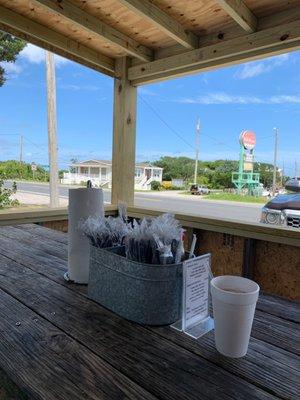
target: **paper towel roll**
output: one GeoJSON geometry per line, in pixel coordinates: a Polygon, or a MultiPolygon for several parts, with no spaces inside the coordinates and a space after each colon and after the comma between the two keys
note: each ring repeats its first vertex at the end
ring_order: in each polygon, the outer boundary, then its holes
{"type": "Polygon", "coordinates": [[[78,188],[76,189],[69,189],[69,204],[68,227],[68,278],[77,283],[87,284],[89,275],[89,255],[90,251],[88,238],[81,233],[78,229],[78,224],[79,220],[84,219],[90,216],[104,216],[103,193],[102,189],[94,188],[78,188]]]}

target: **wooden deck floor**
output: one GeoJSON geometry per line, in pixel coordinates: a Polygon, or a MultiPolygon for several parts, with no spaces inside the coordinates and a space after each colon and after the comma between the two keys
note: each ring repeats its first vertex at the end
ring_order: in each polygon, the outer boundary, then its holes
{"type": "Polygon", "coordinates": [[[296,303],[261,295],[257,308],[249,352],[245,358],[237,360],[224,358],[215,351],[212,332],[197,341],[191,339],[166,327],[160,328],[147,328],[125,321],[86,298],[86,287],[65,283],[62,276],[66,269],[67,253],[67,235],[34,225],[0,228],[0,366],[18,386],[29,394],[29,398],[48,400],[117,399],[168,399],[172,400],[213,399],[227,400],[276,399],[299,399],[300,393],[299,355],[300,351],[299,328],[299,310],[296,303]]]}

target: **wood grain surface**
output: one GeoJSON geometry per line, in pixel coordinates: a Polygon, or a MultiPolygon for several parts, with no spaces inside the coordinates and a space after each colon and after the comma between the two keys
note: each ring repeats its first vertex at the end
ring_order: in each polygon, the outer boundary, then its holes
{"type": "Polygon", "coordinates": [[[230,399],[297,399],[300,388],[299,359],[299,334],[297,304],[270,296],[261,296],[256,313],[249,350],[245,358],[237,360],[225,358],[215,350],[213,332],[196,341],[167,327],[150,328],[131,323],[111,313],[86,297],[86,286],[67,284],[61,276],[66,269],[66,255],[67,247],[65,234],[35,225],[0,228],[0,337],[0,365],[15,382],[34,398],[41,399],[128,399],[230,399]]]}

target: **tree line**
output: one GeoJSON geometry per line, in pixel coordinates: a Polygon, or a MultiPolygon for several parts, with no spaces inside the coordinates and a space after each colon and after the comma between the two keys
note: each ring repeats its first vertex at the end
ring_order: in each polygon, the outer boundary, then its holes
{"type": "Polygon", "coordinates": [[[17,161],[15,160],[10,160],[6,161],[0,161],[0,179],[5,180],[9,179],[20,180],[26,180],[45,181],[49,181],[49,172],[42,167],[38,165],[36,166],[37,170],[33,172],[31,168],[31,164],[17,161]]]}
{"type": "MultiPolygon", "coordinates": [[[[216,189],[233,188],[234,186],[231,181],[231,173],[238,171],[238,161],[232,160],[217,160],[215,161],[199,161],[198,170],[197,183],[203,185],[216,189]]],[[[194,174],[195,160],[187,157],[174,157],[164,156],[151,164],[163,168],[163,181],[170,181],[173,179],[182,179],[187,183],[192,183],[194,179],[194,174]]],[[[31,164],[12,160],[0,161],[0,179],[7,180],[7,179],[22,180],[49,181],[49,172],[41,166],[37,165],[37,169],[33,172],[31,168],[31,164]]],[[[273,172],[273,165],[266,163],[254,163],[254,172],[260,172],[260,182],[267,188],[272,186],[273,172]]],[[[59,170],[59,178],[62,177],[64,170],[59,170]]],[[[281,177],[277,173],[277,182],[280,183],[281,177]]],[[[287,177],[282,178],[285,181],[287,177]]]]}
{"type": "MultiPolygon", "coordinates": [[[[214,161],[199,161],[198,168],[197,183],[203,185],[216,189],[233,188],[234,186],[231,181],[232,172],[237,172],[238,170],[239,162],[235,160],[218,160],[214,161]]],[[[168,181],[175,179],[182,179],[188,183],[193,182],[194,176],[195,160],[188,157],[175,157],[165,156],[152,163],[154,165],[163,168],[163,180],[168,181]]],[[[255,162],[254,165],[254,172],[260,172],[260,182],[266,187],[272,187],[273,172],[273,168],[272,164],[255,162]]],[[[280,181],[279,173],[277,173],[277,181],[280,181]]]]}

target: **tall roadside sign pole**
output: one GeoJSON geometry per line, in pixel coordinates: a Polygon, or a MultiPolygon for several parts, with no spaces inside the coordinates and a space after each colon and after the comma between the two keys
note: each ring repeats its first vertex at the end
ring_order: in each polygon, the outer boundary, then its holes
{"type": "Polygon", "coordinates": [[[272,195],[275,196],[276,188],[276,180],[277,166],[277,162],[278,144],[278,128],[275,127],[274,130],[274,154],[273,173],[273,178],[272,191],[272,195]]]}
{"type": "Polygon", "coordinates": [[[19,158],[20,160],[20,164],[22,164],[23,160],[23,135],[20,135],[20,154],[19,158]]]}
{"type": "Polygon", "coordinates": [[[196,152],[195,157],[195,161],[194,178],[194,183],[197,184],[198,166],[199,153],[200,139],[200,118],[197,119],[196,128],[196,137],[195,148],[196,152]]]}
{"type": "Polygon", "coordinates": [[[58,207],[59,205],[58,173],[57,150],[57,143],[56,120],[56,93],[55,72],[54,55],[50,52],[46,51],[46,67],[47,89],[47,100],[48,122],[48,145],[49,159],[50,169],[49,173],[50,177],[50,207],[58,207]]]}
{"type": "Polygon", "coordinates": [[[253,131],[247,130],[243,130],[240,134],[239,139],[240,147],[239,168],[238,172],[232,172],[232,182],[237,189],[237,194],[242,194],[244,188],[248,188],[248,194],[253,195],[255,194],[255,190],[258,188],[259,184],[260,174],[253,171],[254,157],[254,149],[256,145],[256,135],[253,131]]]}

